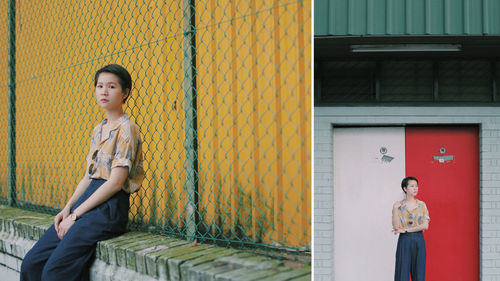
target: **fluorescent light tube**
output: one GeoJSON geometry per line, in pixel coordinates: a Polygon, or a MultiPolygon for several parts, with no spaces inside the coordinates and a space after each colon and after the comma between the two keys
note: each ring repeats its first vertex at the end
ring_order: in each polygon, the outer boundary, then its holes
{"type": "Polygon", "coordinates": [[[371,44],[369,45],[351,45],[351,52],[440,52],[461,51],[461,44],[371,44]]]}

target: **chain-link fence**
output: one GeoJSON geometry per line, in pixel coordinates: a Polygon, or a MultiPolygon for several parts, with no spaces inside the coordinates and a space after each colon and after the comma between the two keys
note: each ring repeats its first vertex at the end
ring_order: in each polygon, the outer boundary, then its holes
{"type": "Polygon", "coordinates": [[[91,129],[105,117],[96,102],[93,91],[93,73],[107,63],[123,64],[131,73],[135,83],[125,110],[141,129],[146,177],[141,189],[131,197],[131,227],[212,243],[246,248],[284,250],[288,253],[309,252],[311,239],[310,161],[311,109],[311,1],[217,1],[213,0],[155,1],[4,1],[0,2],[0,99],[0,122],[3,129],[0,140],[0,196],[2,201],[23,208],[54,213],[65,204],[85,170],[85,157],[89,148],[91,129]],[[8,144],[10,135],[16,141],[8,144]]]}

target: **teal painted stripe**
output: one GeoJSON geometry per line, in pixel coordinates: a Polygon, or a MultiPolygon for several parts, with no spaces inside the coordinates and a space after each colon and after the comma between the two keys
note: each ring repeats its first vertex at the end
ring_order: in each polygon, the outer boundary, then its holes
{"type": "Polygon", "coordinates": [[[315,18],[315,35],[422,35],[500,35],[500,0],[494,0],[371,0],[319,0],[314,2],[315,18]]]}
{"type": "Polygon", "coordinates": [[[314,4],[314,34],[317,35],[323,34],[327,34],[329,29],[333,28],[329,25],[329,19],[333,17],[329,17],[330,11],[328,10],[329,8],[329,1],[325,0],[317,0],[314,4]]]}

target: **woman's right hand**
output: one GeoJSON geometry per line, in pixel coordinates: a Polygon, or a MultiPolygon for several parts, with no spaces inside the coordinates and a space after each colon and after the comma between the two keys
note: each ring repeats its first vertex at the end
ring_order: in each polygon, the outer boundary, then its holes
{"type": "Polygon", "coordinates": [[[68,215],[69,217],[70,212],[70,208],[66,206],[67,207],[64,207],[62,211],[57,214],[54,218],[54,225],[56,232],[59,232],[59,225],[68,215]]]}

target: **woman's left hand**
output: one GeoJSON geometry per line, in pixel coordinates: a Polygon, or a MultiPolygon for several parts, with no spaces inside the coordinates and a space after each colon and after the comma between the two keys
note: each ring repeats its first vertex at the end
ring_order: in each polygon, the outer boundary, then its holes
{"type": "Polygon", "coordinates": [[[393,229],[393,233],[396,235],[399,234],[404,233],[407,231],[404,229],[398,228],[394,228],[396,229],[393,229]]]}
{"type": "Polygon", "coordinates": [[[58,238],[62,240],[64,236],[70,228],[74,223],[74,221],[68,217],[67,216],[59,225],[59,231],[57,232],[58,238]]]}

